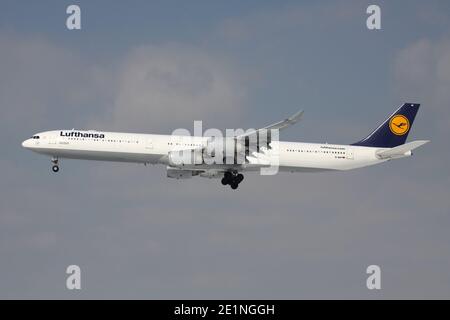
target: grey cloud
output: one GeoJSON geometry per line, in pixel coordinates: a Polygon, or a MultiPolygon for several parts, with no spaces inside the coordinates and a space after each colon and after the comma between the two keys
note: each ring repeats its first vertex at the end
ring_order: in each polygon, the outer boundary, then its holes
{"type": "Polygon", "coordinates": [[[83,60],[79,54],[52,42],[42,36],[32,35],[25,36],[10,32],[0,32],[0,46],[2,50],[2,55],[0,61],[0,103],[2,116],[0,121],[5,128],[14,129],[18,123],[36,131],[44,129],[50,129],[55,123],[54,119],[59,119],[60,123],[68,126],[85,121],[90,110],[94,110],[104,102],[98,99],[99,93],[103,100],[108,87],[103,81],[107,78],[99,69],[83,60]],[[85,106],[87,112],[81,114],[78,109],[85,106]]]}
{"type": "Polygon", "coordinates": [[[87,61],[86,57],[77,52],[73,52],[42,37],[2,33],[0,37],[0,45],[4,50],[0,64],[0,103],[2,107],[2,121],[6,127],[19,122],[28,127],[32,132],[47,129],[56,129],[54,119],[59,119],[60,126],[90,129],[121,130],[147,132],[158,130],[165,130],[169,133],[181,125],[192,131],[193,120],[215,120],[214,125],[224,125],[241,114],[245,93],[240,77],[233,66],[201,49],[178,44],[140,46],[133,48],[113,65],[111,61],[87,61]],[[83,113],[78,112],[82,108],[86,109],[83,113]]]}
{"type": "Polygon", "coordinates": [[[439,132],[447,134],[450,127],[450,117],[448,112],[450,104],[450,92],[448,89],[450,86],[450,43],[446,38],[437,40],[421,39],[401,50],[397,55],[394,64],[394,72],[396,88],[400,95],[414,99],[423,100],[427,108],[432,108],[434,119],[438,125],[439,132]]]}
{"type": "Polygon", "coordinates": [[[200,120],[217,119],[230,120],[241,113],[245,91],[240,85],[241,80],[238,73],[234,71],[232,66],[200,49],[178,44],[140,46],[133,49],[126,56],[117,74],[117,86],[115,90],[114,103],[110,112],[110,117],[105,120],[95,119],[104,127],[106,123],[114,128],[124,128],[146,132],[150,130],[169,130],[168,134],[178,126],[191,126],[187,129],[192,130],[193,120],[200,120]]]}

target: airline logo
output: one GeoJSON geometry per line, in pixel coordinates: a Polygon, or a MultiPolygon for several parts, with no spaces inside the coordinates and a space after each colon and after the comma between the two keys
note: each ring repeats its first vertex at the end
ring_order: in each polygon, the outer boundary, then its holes
{"type": "Polygon", "coordinates": [[[75,131],[63,132],[65,131],[60,131],[60,136],[71,137],[75,137],[92,138],[101,139],[105,138],[105,136],[104,134],[96,133],[88,133],[75,131]]]}
{"type": "Polygon", "coordinates": [[[399,136],[406,134],[409,130],[410,126],[409,120],[403,115],[399,114],[392,117],[389,123],[389,126],[392,133],[399,136]]]}

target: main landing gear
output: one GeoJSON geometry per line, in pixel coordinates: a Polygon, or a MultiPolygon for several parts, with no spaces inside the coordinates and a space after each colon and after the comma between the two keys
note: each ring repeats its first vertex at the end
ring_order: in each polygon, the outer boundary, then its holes
{"type": "Polygon", "coordinates": [[[57,158],[52,158],[51,161],[53,165],[52,167],[52,171],[55,173],[57,173],[59,171],[58,160],[57,158]]]}
{"type": "Polygon", "coordinates": [[[233,172],[225,172],[221,182],[223,185],[227,185],[229,184],[232,189],[237,189],[240,182],[241,183],[243,181],[244,177],[242,174],[240,174],[233,172]]]}

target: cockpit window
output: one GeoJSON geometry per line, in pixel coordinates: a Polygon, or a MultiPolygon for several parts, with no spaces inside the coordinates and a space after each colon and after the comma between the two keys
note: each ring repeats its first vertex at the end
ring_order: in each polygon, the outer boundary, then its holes
{"type": "Polygon", "coordinates": [[[32,139],[40,139],[40,137],[38,136],[32,136],[32,139]]]}

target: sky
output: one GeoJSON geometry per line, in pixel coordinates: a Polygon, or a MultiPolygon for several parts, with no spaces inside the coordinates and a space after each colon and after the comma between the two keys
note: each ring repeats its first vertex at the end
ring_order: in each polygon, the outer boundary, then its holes
{"type": "Polygon", "coordinates": [[[450,299],[450,187],[448,138],[450,134],[450,3],[446,1],[111,1],[91,1],[2,1],[0,13],[0,132],[2,139],[0,161],[0,298],[5,299],[316,299],[450,299]],[[197,177],[182,181],[167,179],[164,166],[62,160],[59,174],[52,174],[50,159],[22,149],[21,142],[36,132],[68,128],[168,134],[179,127],[193,130],[193,120],[202,120],[204,128],[253,128],[269,124],[304,109],[303,121],[281,133],[281,140],[348,144],[360,140],[404,102],[422,103],[408,140],[428,139],[432,142],[417,150],[412,157],[354,171],[264,176],[249,173],[237,191],[222,186],[218,180],[197,177]],[[66,7],[73,3],[81,6],[81,30],[66,29],[66,7]],[[66,267],[74,264],[80,266],[82,290],[66,290],[66,267]],[[366,289],[366,267],[377,264],[381,269],[381,290],[366,289]],[[372,3],[381,7],[381,30],[368,30],[366,8],[372,3]]]}

